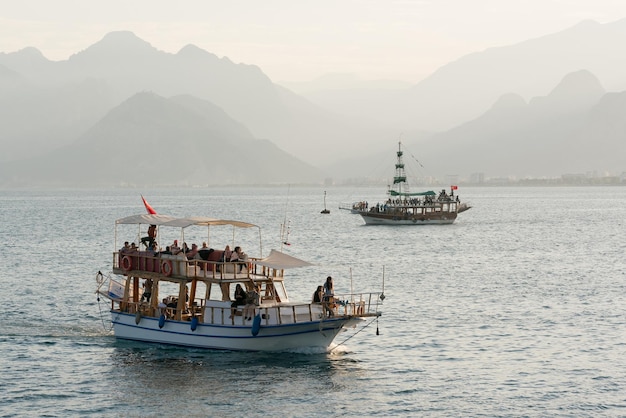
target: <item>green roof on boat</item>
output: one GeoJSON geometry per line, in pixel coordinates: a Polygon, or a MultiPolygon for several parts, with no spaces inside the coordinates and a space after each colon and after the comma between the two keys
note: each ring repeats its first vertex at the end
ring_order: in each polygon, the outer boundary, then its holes
{"type": "Polygon", "coordinates": [[[391,191],[389,192],[391,196],[434,196],[437,194],[433,191],[419,192],[412,193],[398,192],[393,190],[389,190],[391,191]]]}

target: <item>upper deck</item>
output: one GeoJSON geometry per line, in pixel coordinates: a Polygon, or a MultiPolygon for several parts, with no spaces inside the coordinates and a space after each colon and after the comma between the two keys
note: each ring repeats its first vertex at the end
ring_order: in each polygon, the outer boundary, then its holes
{"type": "Polygon", "coordinates": [[[251,258],[243,262],[224,262],[211,260],[189,259],[182,253],[176,255],[164,254],[155,255],[146,251],[136,251],[132,252],[113,252],[113,273],[145,278],[174,281],[194,279],[215,282],[239,282],[248,279],[271,277],[275,280],[282,280],[284,273],[282,269],[275,269],[265,266],[255,264],[256,258],[251,258]]]}

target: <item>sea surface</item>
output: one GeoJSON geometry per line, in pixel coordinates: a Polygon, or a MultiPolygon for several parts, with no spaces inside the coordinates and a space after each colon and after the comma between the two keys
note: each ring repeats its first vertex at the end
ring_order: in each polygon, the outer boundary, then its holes
{"type": "MultiPolygon", "coordinates": [[[[448,226],[365,226],[360,217],[338,209],[339,204],[366,199],[371,205],[384,199],[384,190],[369,188],[304,188],[300,187],[85,190],[0,190],[0,365],[0,416],[193,417],[253,416],[296,417],[336,416],[417,417],[626,417],[626,275],[625,271],[626,187],[512,188],[461,187],[457,193],[474,207],[448,226]],[[110,273],[114,238],[114,219],[145,212],[140,194],[160,213],[177,216],[198,215],[244,220],[262,226],[264,255],[273,247],[315,263],[314,267],[293,270],[286,282],[291,300],[308,300],[327,275],[333,275],[337,292],[384,291],[383,317],[354,332],[340,334],[333,352],[251,353],[200,350],[116,340],[111,334],[107,303],[96,299],[96,272],[110,273]],[[322,216],[324,189],[330,214],[322,216]]],[[[254,256],[256,249],[246,242],[244,250],[254,256]]],[[[228,241],[210,245],[222,248],[228,241]]]]}

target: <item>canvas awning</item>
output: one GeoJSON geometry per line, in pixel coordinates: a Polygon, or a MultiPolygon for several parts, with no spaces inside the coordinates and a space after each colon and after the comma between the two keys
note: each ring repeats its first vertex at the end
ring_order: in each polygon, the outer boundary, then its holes
{"type": "Polygon", "coordinates": [[[162,225],[175,219],[174,217],[165,215],[151,214],[140,214],[138,215],[133,215],[123,218],[119,219],[114,222],[117,224],[139,224],[162,225]]]}
{"type": "Polygon", "coordinates": [[[308,262],[288,255],[276,250],[272,249],[267,257],[259,260],[253,261],[253,264],[269,267],[275,269],[284,269],[302,267],[308,266],[312,266],[313,264],[308,262]]]}
{"type": "Polygon", "coordinates": [[[150,214],[138,214],[116,220],[115,224],[147,224],[161,226],[166,226],[184,228],[195,225],[199,226],[222,225],[230,225],[242,228],[256,227],[257,225],[239,221],[218,219],[206,217],[200,217],[178,218],[166,215],[150,214]]]}
{"type": "Polygon", "coordinates": [[[168,226],[184,228],[191,226],[202,226],[225,225],[231,225],[236,227],[243,228],[257,227],[257,225],[252,224],[240,221],[219,219],[212,218],[206,217],[191,217],[187,218],[178,218],[174,219],[162,225],[164,226],[168,226]]]}

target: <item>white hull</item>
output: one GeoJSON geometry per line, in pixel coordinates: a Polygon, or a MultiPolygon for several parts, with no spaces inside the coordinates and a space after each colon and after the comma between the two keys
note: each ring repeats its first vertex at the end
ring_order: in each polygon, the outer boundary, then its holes
{"type": "Polygon", "coordinates": [[[412,218],[406,219],[389,216],[383,216],[374,214],[359,212],[367,225],[432,225],[453,224],[456,218],[456,214],[453,214],[449,217],[445,217],[426,219],[412,218]]]}
{"type": "Polygon", "coordinates": [[[162,328],[159,328],[159,319],[152,317],[142,317],[137,325],[135,315],[111,311],[114,332],[116,337],[122,339],[165,344],[198,348],[252,351],[279,351],[294,350],[304,348],[313,348],[326,349],[343,327],[357,324],[362,319],[354,317],[329,318],[319,321],[281,325],[261,325],[257,336],[252,335],[252,321],[247,321],[244,326],[241,318],[237,316],[236,321],[242,325],[217,325],[198,323],[196,329],[192,331],[190,321],[165,320],[162,328]]]}

